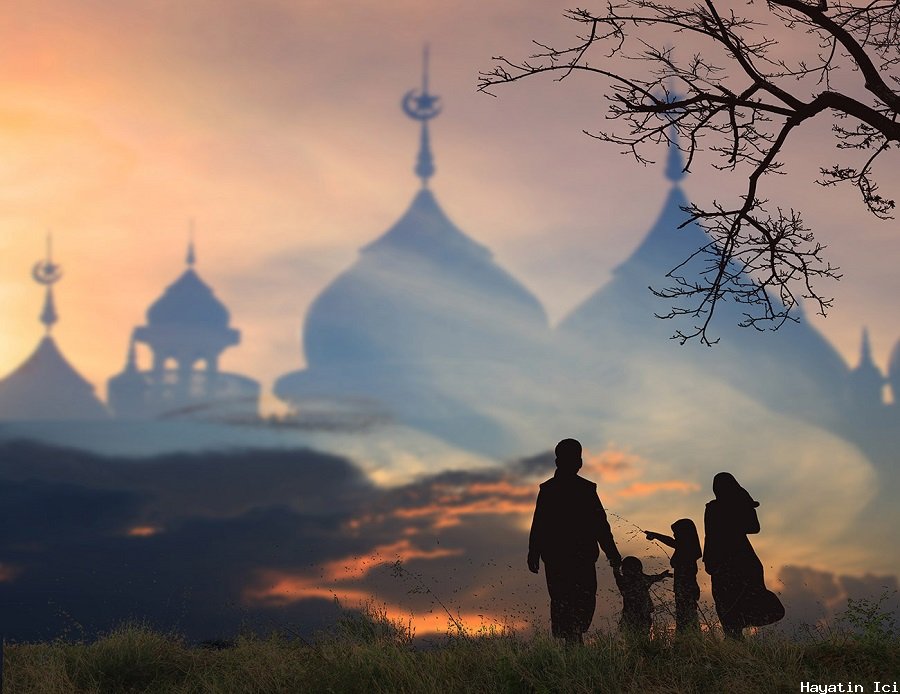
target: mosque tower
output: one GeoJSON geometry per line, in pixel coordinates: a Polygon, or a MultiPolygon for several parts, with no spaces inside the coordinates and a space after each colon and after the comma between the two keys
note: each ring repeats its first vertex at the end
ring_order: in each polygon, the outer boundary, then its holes
{"type": "Polygon", "coordinates": [[[230,313],[195,271],[196,255],[191,237],[186,258],[187,270],[148,308],[146,325],[135,328],[131,337],[125,369],[108,381],[108,395],[110,407],[118,418],[151,419],[179,418],[212,419],[258,416],[259,384],[250,378],[220,371],[219,360],[223,350],[240,343],[240,332],[230,326],[230,313]],[[147,345],[153,355],[149,370],[140,371],[137,362],[137,344],[147,345]]]}
{"type": "Polygon", "coordinates": [[[94,394],[93,386],[87,381],[69,364],[60,351],[52,335],[52,329],[58,318],[53,295],[53,285],[62,278],[62,267],[52,261],[52,240],[48,235],[46,259],[35,264],[32,270],[34,280],[45,287],[45,299],[40,319],[45,327],[45,334],[32,354],[17,369],[0,381],[0,420],[103,420],[109,417],[107,410],[94,394]]]}
{"type": "Polygon", "coordinates": [[[721,379],[774,410],[793,414],[824,424],[839,420],[845,394],[848,370],[842,358],[821,334],[808,324],[797,306],[798,322],[788,321],[774,332],[739,327],[746,307],[723,296],[716,309],[717,319],[712,327],[721,341],[710,349],[695,340],[682,345],[670,338],[678,327],[687,332],[693,325],[685,315],[666,320],[655,317],[672,306],[653,294],[649,288],[662,289],[673,281],[665,275],[688,258],[678,271],[688,283],[701,280],[705,259],[695,252],[710,243],[707,234],[695,221],[685,224],[689,202],[681,186],[686,175],[677,141],[673,140],[668,149],[665,174],[672,185],[656,222],[630,256],[613,271],[611,280],[578,306],[557,326],[560,338],[582,346],[584,352],[592,355],[588,370],[637,374],[634,381],[641,381],[642,363],[668,363],[672,369],[689,369],[701,379],[721,379]]]}
{"type": "Polygon", "coordinates": [[[419,149],[414,171],[422,183],[407,211],[383,235],[361,249],[358,260],[318,295],[307,313],[303,329],[303,343],[307,368],[281,376],[275,384],[275,394],[301,412],[315,401],[369,403],[402,422],[463,445],[486,451],[501,450],[504,435],[484,411],[489,406],[491,374],[537,352],[549,329],[542,305],[525,287],[493,261],[491,251],[462,232],[444,213],[429,185],[435,171],[428,124],[441,112],[440,98],[429,92],[426,48],[421,90],[410,90],[401,101],[404,113],[420,125],[419,149]]]}

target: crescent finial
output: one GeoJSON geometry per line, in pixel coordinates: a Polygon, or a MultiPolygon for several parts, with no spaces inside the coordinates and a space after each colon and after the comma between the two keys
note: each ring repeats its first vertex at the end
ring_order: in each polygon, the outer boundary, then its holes
{"type": "Polygon", "coordinates": [[[422,86],[420,92],[414,89],[407,92],[402,99],[401,105],[405,114],[412,119],[421,123],[420,146],[414,171],[422,181],[423,186],[427,186],[428,180],[436,172],[430,146],[428,127],[428,121],[436,117],[441,112],[440,97],[430,94],[428,90],[429,72],[429,47],[427,43],[423,50],[422,86]]]}
{"type": "Polygon", "coordinates": [[[35,281],[42,285],[49,286],[57,282],[62,276],[62,267],[52,261],[52,235],[48,232],[46,244],[47,251],[45,259],[37,262],[32,269],[32,276],[35,281]]]}

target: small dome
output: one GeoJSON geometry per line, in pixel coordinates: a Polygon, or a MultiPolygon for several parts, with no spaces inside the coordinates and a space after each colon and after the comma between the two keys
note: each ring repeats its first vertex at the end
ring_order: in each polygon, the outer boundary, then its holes
{"type": "Polygon", "coordinates": [[[192,325],[223,329],[228,327],[230,315],[227,309],[214,295],[210,287],[202,281],[193,269],[187,269],[147,311],[148,324],[152,326],[171,325],[192,325]]]}
{"type": "Polygon", "coordinates": [[[61,353],[52,337],[47,336],[42,339],[37,348],[16,370],[0,381],[0,420],[87,420],[106,419],[109,415],[106,409],[94,394],[92,385],[87,381],[72,367],[61,353]]]}

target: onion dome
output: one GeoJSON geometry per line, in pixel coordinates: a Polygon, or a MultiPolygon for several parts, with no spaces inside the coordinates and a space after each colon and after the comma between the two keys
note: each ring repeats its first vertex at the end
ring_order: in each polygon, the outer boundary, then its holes
{"type": "Polygon", "coordinates": [[[498,448],[505,434],[485,411],[506,411],[498,402],[504,383],[519,382],[516,369],[545,350],[549,332],[546,315],[538,299],[494,260],[490,251],[458,228],[443,210],[428,185],[436,170],[428,129],[429,121],[440,113],[440,98],[428,92],[427,51],[421,89],[408,91],[401,103],[406,115],[420,124],[419,148],[413,171],[422,183],[405,212],[386,232],[361,249],[358,260],[328,285],[310,305],[302,331],[307,368],[284,375],[275,384],[275,395],[299,407],[315,399],[372,402],[400,421],[469,447],[498,448]],[[486,393],[473,398],[472,392],[486,393]]]}
{"type": "Polygon", "coordinates": [[[711,242],[704,229],[688,219],[689,200],[679,184],[684,177],[677,142],[670,143],[664,175],[673,183],[657,220],[632,254],[614,270],[611,280],[572,311],[559,325],[560,334],[582,346],[591,359],[614,370],[632,369],[637,374],[648,360],[665,360],[674,368],[680,365],[726,381],[777,410],[797,412],[817,421],[835,417],[834,406],[843,399],[849,370],[838,352],[800,315],[799,323],[788,321],[776,331],[760,331],[739,326],[745,317],[745,306],[722,296],[717,306],[715,329],[721,341],[711,349],[696,341],[681,345],[669,339],[678,327],[688,334],[697,320],[691,316],[680,316],[667,320],[656,317],[671,310],[674,300],[656,297],[650,288],[659,290],[672,285],[674,280],[666,275],[676,267],[686,286],[702,285],[707,259],[699,250],[711,242]]]}
{"type": "Polygon", "coordinates": [[[440,98],[428,92],[427,48],[421,89],[408,91],[402,101],[403,113],[420,124],[420,144],[414,172],[422,182],[408,209],[388,231],[362,249],[356,263],[332,282],[316,299],[307,314],[303,332],[306,360],[310,367],[355,361],[391,361],[408,363],[417,361],[489,359],[509,361],[547,331],[547,319],[541,304],[527,289],[495,262],[490,251],[460,230],[442,210],[428,184],[436,169],[428,135],[428,123],[441,112],[440,98]]]}
{"type": "Polygon", "coordinates": [[[525,287],[492,260],[490,251],[464,234],[447,218],[430,189],[420,189],[407,211],[389,231],[362,250],[358,261],[329,285],[312,304],[304,325],[304,345],[308,364],[313,365],[349,360],[381,360],[492,357],[502,359],[522,349],[530,331],[546,330],[546,318],[540,303],[525,287]]]}
{"type": "Polygon", "coordinates": [[[147,310],[147,324],[134,329],[134,340],[150,346],[154,353],[154,362],[158,370],[167,358],[173,358],[188,370],[197,359],[205,359],[209,362],[215,361],[221,351],[230,346],[239,344],[241,332],[229,327],[230,313],[221,301],[216,298],[211,288],[198,276],[193,267],[196,259],[192,240],[189,245],[186,262],[188,267],[176,281],[165,289],[163,295],[147,310]]]}
{"type": "Polygon", "coordinates": [[[197,274],[193,268],[195,257],[193,242],[188,249],[187,262],[188,268],[175,282],[165,289],[164,294],[147,310],[147,321],[150,326],[177,325],[188,325],[227,329],[231,315],[223,303],[216,298],[212,290],[197,274]]]}

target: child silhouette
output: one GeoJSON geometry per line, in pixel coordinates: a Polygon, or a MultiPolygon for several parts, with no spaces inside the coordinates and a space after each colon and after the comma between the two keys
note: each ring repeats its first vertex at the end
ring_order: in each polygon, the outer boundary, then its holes
{"type": "Polygon", "coordinates": [[[671,525],[674,537],[650,531],[645,532],[647,540],[657,540],[674,549],[670,561],[674,574],[675,609],[676,631],[680,633],[699,630],[698,609],[697,604],[701,593],[696,578],[698,569],[697,562],[701,556],[701,548],[696,527],[692,519],[684,518],[676,521],[671,525]]]}
{"type": "Polygon", "coordinates": [[[635,557],[629,556],[622,559],[621,565],[613,567],[616,582],[623,599],[623,609],[619,624],[620,631],[649,636],[651,625],[652,604],[649,589],[652,584],[665,578],[672,576],[671,572],[665,571],[659,574],[649,575],[644,574],[641,561],[635,557]]]}

